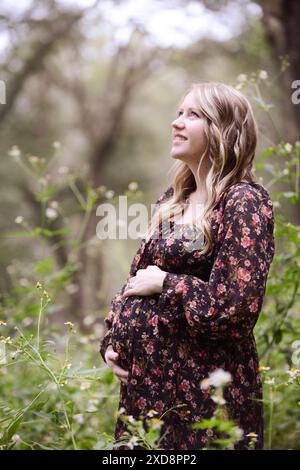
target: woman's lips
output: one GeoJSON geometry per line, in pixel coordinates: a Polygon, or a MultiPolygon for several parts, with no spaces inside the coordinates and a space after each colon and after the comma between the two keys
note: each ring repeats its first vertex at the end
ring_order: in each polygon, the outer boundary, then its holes
{"type": "Polygon", "coordinates": [[[173,139],[173,143],[176,143],[181,142],[179,143],[183,142],[186,142],[187,140],[187,139],[176,137],[173,139]]]}

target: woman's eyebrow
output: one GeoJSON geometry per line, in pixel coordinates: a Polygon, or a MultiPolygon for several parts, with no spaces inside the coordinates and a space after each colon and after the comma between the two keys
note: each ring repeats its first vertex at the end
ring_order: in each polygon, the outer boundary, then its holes
{"type": "MultiPolygon", "coordinates": [[[[199,112],[200,112],[202,111],[198,108],[192,107],[186,108],[189,110],[195,110],[199,112]]],[[[182,111],[183,109],[184,108],[179,108],[178,111],[182,111]]]]}

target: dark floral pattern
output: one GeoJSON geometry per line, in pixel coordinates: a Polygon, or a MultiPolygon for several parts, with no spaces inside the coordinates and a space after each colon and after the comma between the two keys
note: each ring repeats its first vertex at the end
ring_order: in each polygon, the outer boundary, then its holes
{"type": "MultiPolygon", "coordinates": [[[[274,235],[274,218],[272,202],[266,189],[261,184],[240,182],[233,185],[221,194],[214,208],[211,221],[214,244],[213,254],[201,255],[199,245],[191,250],[189,227],[172,223],[169,236],[143,240],[134,258],[126,281],[140,269],[154,263],[167,273],[164,280],[161,294],[146,296],[130,296],[122,299],[125,283],[112,300],[110,310],[105,320],[108,330],[100,345],[100,352],[103,358],[109,342],[119,354],[121,366],[129,371],[128,384],[121,384],[119,408],[124,407],[125,413],[136,418],[146,415],[150,409],[156,410],[163,419],[161,449],[183,450],[204,448],[213,434],[211,430],[191,430],[191,423],[211,417],[216,406],[209,390],[201,389],[201,381],[216,369],[221,368],[231,373],[232,381],[224,391],[229,415],[245,432],[235,449],[247,449],[250,441],[249,433],[257,434],[256,449],[263,449],[263,425],[262,386],[255,340],[253,330],[262,307],[268,273],[275,252],[274,235]],[[176,230],[182,230],[182,237],[174,236],[176,230]],[[167,411],[179,404],[184,406],[167,411]]],[[[118,440],[127,428],[118,417],[114,436],[118,440]]],[[[171,185],[157,201],[157,205],[169,198],[174,189],[171,185]]],[[[160,224],[159,234],[164,230],[160,224]]]]}

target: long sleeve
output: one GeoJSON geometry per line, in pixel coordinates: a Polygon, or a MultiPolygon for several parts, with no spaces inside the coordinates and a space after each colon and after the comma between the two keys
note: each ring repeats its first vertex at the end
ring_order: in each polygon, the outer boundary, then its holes
{"type": "Polygon", "coordinates": [[[273,231],[274,227],[274,216],[271,201],[266,190],[264,195],[251,187],[245,186],[228,190],[225,200],[222,219],[219,226],[217,237],[217,251],[208,283],[192,275],[169,273],[165,276],[158,304],[161,313],[160,320],[167,324],[179,316],[185,316],[188,324],[196,329],[200,333],[211,339],[241,339],[252,332],[261,310],[269,268],[272,261],[275,250],[273,231]]]}
{"type": "MultiPolygon", "coordinates": [[[[133,259],[126,281],[123,286],[119,289],[112,299],[110,305],[110,309],[107,315],[104,320],[106,326],[108,330],[100,342],[100,347],[99,351],[102,357],[105,362],[105,353],[108,346],[111,342],[111,329],[114,317],[121,307],[124,300],[122,295],[129,280],[129,278],[135,275],[137,266],[139,265],[146,243],[145,238],[143,238],[139,247],[133,259]]],[[[158,199],[155,204],[155,210],[158,208],[159,204],[169,197],[172,190],[172,186],[169,186],[158,199]]]]}

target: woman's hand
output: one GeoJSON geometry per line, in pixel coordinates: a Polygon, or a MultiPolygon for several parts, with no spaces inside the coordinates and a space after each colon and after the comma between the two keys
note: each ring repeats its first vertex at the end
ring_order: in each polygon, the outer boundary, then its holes
{"type": "Polygon", "coordinates": [[[145,269],[139,269],[136,274],[136,276],[132,276],[129,280],[127,285],[123,293],[123,298],[131,295],[141,295],[145,296],[154,294],[161,293],[162,289],[163,282],[167,272],[161,270],[158,266],[154,265],[150,265],[145,269]]]}
{"type": "Polygon", "coordinates": [[[123,369],[119,366],[117,365],[118,353],[113,350],[112,345],[108,345],[108,346],[105,353],[105,360],[109,368],[110,367],[111,368],[113,372],[122,383],[127,384],[128,372],[123,369]]]}

